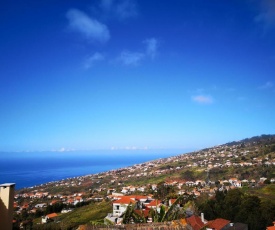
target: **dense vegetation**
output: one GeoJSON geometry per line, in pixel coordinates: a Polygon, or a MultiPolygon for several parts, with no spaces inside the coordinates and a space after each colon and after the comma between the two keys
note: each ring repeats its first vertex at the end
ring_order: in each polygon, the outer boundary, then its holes
{"type": "MultiPolygon", "coordinates": [[[[227,191],[217,191],[215,198],[204,200],[205,201],[198,200],[198,205],[199,211],[204,213],[206,218],[210,220],[218,218],[224,218],[229,220],[233,222],[238,222],[247,223],[250,230],[264,229],[268,226],[271,226],[273,221],[275,220],[275,200],[269,200],[261,199],[257,196],[248,194],[245,194],[242,190],[238,189],[234,189],[227,191]]],[[[270,185],[266,188],[274,190],[275,189],[275,185],[270,185]]]]}

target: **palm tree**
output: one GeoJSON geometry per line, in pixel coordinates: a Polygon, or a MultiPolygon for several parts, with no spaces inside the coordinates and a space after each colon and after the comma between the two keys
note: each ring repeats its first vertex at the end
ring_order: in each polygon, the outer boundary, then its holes
{"type": "Polygon", "coordinates": [[[164,214],[160,221],[160,222],[169,221],[173,220],[178,219],[180,211],[180,210],[177,205],[181,202],[183,201],[183,196],[179,196],[176,200],[167,210],[164,214]]]}
{"type": "Polygon", "coordinates": [[[128,205],[126,210],[123,215],[123,222],[124,224],[133,223],[146,223],[146,220],[144,216],[140,215],[139,214],[135,212],[135,205],[133,205],[132,203],[128,205]]]}
{"type": "MultiPolygon", "coordinates": [[[[183,201],[183,196],[179,196],[173,204],[167,209],[165,205],[161,205],[160,208],[159,212],[155,209],[151,208],[149,212],[150,217],[151,217],[153,222],[162,222],[174,220],[178,219],[181,213],[180,212],[180,208],[177,207],[178,204],[183,201]]],[[[130,222],[139,223],[146,223],[146,219],[143,214],[139,214],[135,212],[135,206],[131,204],[129,204],[123,216],[123,223],[132,223],[130,222]]],[[[141,213],[143,213],[142,211],[141,209],[141,213]]]]}

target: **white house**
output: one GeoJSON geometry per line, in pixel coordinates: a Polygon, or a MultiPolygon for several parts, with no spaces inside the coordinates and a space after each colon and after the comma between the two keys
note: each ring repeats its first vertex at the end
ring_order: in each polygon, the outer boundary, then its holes
{"type": "Polygon", "coordinates": [[[45,216],[42,216],[42,218],[41,223],[44,224],[54,220],[58,215],[56,213],[52,213],[45,216]]]}
{"type": "Polygon", "coordinates": [[[42,208],[47,207],[47,204],[46,203],[40,203],[42,204],[37,204],[36,203],[35,208],[42,208]]]}
{"type": "Polygon", "coordinates": [[[127,187],[123,187],[121,191],[121,193],[126,194],[129,192],[129,188],[127,187]]]}
{"type": "Polygon", "coordinates": [[[123,196],[117,200],[113,201],[113,216],[117,216],[118,217],[122,215],[126,210],[128,206],[128,205],[133,204],[133,206],[136,202],[134,198],[126,196],[123,196]]]}

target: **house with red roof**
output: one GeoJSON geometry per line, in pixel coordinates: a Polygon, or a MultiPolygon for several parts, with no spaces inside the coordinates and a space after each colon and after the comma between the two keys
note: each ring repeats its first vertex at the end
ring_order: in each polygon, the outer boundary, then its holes
{"type": "Polygon", "coordinates": [[[138,214],[138,215],[143,217],[147,219],[148,219],[149,216],[150,218],[150,212],[147,208],[147,211],[146,209],[144,210],[140,209],[142,210],[135,210],[134,212],[138,214]]]}
{"type": "MultiPolygon", "coordinates": [[[[134,205],[134,208],[140,208],[140,210],[135,210],[136,214],[140,214],[146,218],[148,218],[150,208],[146,206],[150,203],[152,205],[149,207],[156,207],[156,203],[152,202],[152,198],[149,196],[133,195],[129,195],[131,196],[118,196],[114,198],[117,198],[112,201],[113,207],[113,212],[108,214],[105,218],[109,222],[111,221],[117,225],[121,224],[122,218],[120,218],[126,210],[127,208],[130,204],[134,205]],[[145,206],[148,208],[144,210],[141,210],[142,206],[143,207],[145,206]]],[[[160,204],[160,201],[158,201],[157,204],[160,204]]]]}
{"type": "Polygon", "coordinates": [[[266,230],[275,230],[275,220],[273,223],[274,226],[267,227],[266,230]]]}
{"type": "Polygon", "coordinates": [[[128,206],[128,205],[133,204],[133,205],[137,203],[136,202],[135,198],[128,196],[122,196],[117,200],[113,201],[113,216],[117,216],[118,217],[122,215],[126,210],[128,206]]]}
{"type": "Polygon", "coordinates": [[[151,208],[155,209],[159,207],[161,204],[162,206],[161,200],[155,199],[157,200],[153,200],[148,204],[145,206],[150,209],[151,208]]]}
{"type": "Polygon", "coordinates": [[[223,230],[227,229],[230,225],[230,221],[225,219],[219,218],[216,219],[211,221],[209,221],[206,225],[207,229],[223,230]]]}
{"type": "Polygon", "coordinates": [[[25,202],[26,203],[22,203],[24,204],[20,207],[22,211],[23,210],[25,209],[26,211],[29,207],[29,203],[25,202]]]}
{"type": "Polygon", "coordinates": [[[57,202],[61,202],[58,200],[52,200],[50,203],[50,205],[53,205],[57,203],[57,202]]]}
{"type": "Polygon", "coordinates": [[[54,220],[58,215],[56,213],[52,213],[45,216],[42,216],[41,224],[42,223],[43,224],[47,223],[51,221],[55,221],[54,220]]]}
{"type": "Polygon", "coordinates": [[[170,207],[171,205],[172,207],[172,203],[173,205],[177,199],[169,199],[168,203],[170,207]]]}
{"type": "Polygon", "coordinates": [[[193,216],[186,218],[187,224],[188,229],[195,230],[200,230],[205,227],[205,223],[202,221],[201,217],[195,215],[191,215],[193,216]]]}
{"type": "Polygon", "coordinates": [[[64,203],[69,204],[74,204],[75,201],[73,201],[75,200],[71,198],[69,199],[64,203]]]}
{"type": "Polygon", "coordinates": [[[130,197],[136,200],[137,201],[141,202],[140,203],[145,205],[146,204],[150,203],[153,199],[151,195],[146,196],[142,195],[131,195],[128,197],[130,197]]]}

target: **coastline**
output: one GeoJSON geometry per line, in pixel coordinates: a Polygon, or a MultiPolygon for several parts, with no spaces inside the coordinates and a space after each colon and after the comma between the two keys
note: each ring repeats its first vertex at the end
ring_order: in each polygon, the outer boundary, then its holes
{"type": "Polygon", "coordinates": [[[58,181],[65,179],[111,171],[141,163],[174,156],[188,152],[181,150],[174,150],[169,150],[155,151],[150,150],[120,151],[116,150],[110,151],[84,151],[62,152],[27,153],[15,153],[7,155],[0,159],[0,164],[3,165],[1,174],[0,175],[0,183],[12,182],[16,184],[16,190],[37,186],[51,182],[58,181]]]}

